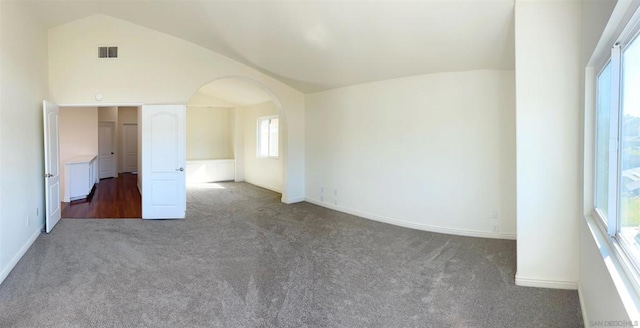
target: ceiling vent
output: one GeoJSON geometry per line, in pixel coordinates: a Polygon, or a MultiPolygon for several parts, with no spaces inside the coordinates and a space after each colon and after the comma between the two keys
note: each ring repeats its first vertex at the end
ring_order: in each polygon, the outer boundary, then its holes
{"type": "Polygon", "coordinates": [[[117,58],[118,56],[118,47],[116,46],[99,46],[98,49],[98,58],[117,58]]]}

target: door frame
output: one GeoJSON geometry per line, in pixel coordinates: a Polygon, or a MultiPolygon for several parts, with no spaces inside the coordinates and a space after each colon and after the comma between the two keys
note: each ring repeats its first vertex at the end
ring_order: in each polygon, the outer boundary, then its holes
{"type": "MultiPolygon", "coordinates": [[[[137,107],[141,108],[145,103],[61,103],[56,105],[60,108],[75,107],[97,107],[95,108],[104,107],[137,107]]],[[[138,189],[142,197],[142,191],[139,187],[138,189]]],[[[58,159],[60,155],[58,148],[58,159]]],[[[98,175],[98,173],[95,174],[98,175]]],[[[99,179],[98,180],[99,183],[99,179]]]]}
{"type": "MultiPolygon", "coordinates": [[[[142,115],[143,106],[146,105],[143,103],[62,103],[57,105],[60,107],[138,107],[140,112],[139,113],[139,120],[142,115]]],[[[139,184],[138,188],[141,194],[143,209],[145,204],[144,191],[139,184]]],[[[140,183],[141,179],[144,173],[144,166],[139,168],[138,177],[140,183]]],[[[140,134],[143,127],[143,123],[140,119],[137,123],[138,125],[138,133],[140,134]]],[[[139,149],[138,156],[142,156],[144,151],[144,145],[138,145],[139,149]]],[[[186,125],[184,130],[184,137],[186,141],[186,125]]],[[[186,104],[179,104],[181,105],[186,107],[186,104]]],[[[186,200],[185,205],[186,207],[186,200]]]]}
{"type": "MultiPolygon", "coordinates": [[[[117,143],[117,135],[116,122],[112,121],[98,121],[98,141],[100,140],[100,127],[108,125],[112,129],[111,138],[111,142],[113,159],[111,163],[112,169],[111,167],[112,176],[110,177],[117,178],[118,176],[118,171],[117,166],[119,157],[119,151],[117,143]]],[[[98,142],[98,175],[100,176],[100,152],[101,154],[100,147],[100,142],[98,142]]]]}

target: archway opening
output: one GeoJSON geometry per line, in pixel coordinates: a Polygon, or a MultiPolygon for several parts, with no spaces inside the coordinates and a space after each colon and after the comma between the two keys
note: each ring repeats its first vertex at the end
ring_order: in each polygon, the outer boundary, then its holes
{"type": "Polygon", "coordinates": [[[286,120],[280,102],[274,94],[260,83],[251,79],[240,77],[227,77],[214,80],[200,87],[187,102],[186,119],[187,128],[186,143],[186,183],[193,187],[212,188],[222,186],[217,182],[230,181],[239,182],[243,181],[281,194],[286,192],[286,120]]]}

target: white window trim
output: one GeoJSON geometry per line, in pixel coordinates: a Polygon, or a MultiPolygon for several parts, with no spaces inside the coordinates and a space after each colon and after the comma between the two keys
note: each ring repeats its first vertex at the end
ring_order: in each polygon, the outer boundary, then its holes
{"type": "MultiPolygon", "coordinates": [[[[630,254],[631,247],[618,233],[619,227],[618,212],[618,187],[619,181],[618,174],[621,164],[619,152],[620,124],[621,117],[620,112],[620,93],[611,96],[609,156],[610,163],[614,163],[617,165],[609,165],[609,190],[615,190],[615,193],[609,193],[607,218],[602,217],[601,212],[595,207],[596,203],[596,168],[593,164],[593,171],[591,175],[593,191],[591,201],[591,215],[584,216],[588,227],[599,249],[618,292],[628,313],[632,318],[640,316],[639,308],[640,304],[640,256],[630,254]],[[615,169],[615,175],[610,173],[615,169]]],[[[611,17],[617,16],[618,24],[614,31],[607,27],[593,56],[602,64],[597,65],[598,73],[594,76],[596,80],[592,92],[596,92],[598,77],[610,59],[612,63],[612,75],[611,84],[615,83],[616,90],[620,90],[621,77],[620,63],[622,50],[635,38],[640,34],[640,6],[636,4],[632,6],[631,2],[621,5],[629,7],[623,8],[624,13],[614,11],[611,17]],[[612,45],[610,53],[606,54],[602,48],[602,42],[607,42],[612,45]],[[610,37],[606,38],[607,33],[610,37]]],[[[594,138],[596,135],[596,121],[597,97],[592,108],[594,126],[591,132],[594,138]]],[[[591,161],[595,164],[596,159],[595,152],[591,161]]],[[[591,146],[595,150],[596,145],[595,140],[591,146]]]]}
{"type": "MultiPolygon", "coordinates": [[[[609,186],[607,222],[607,233],[611,236],[615,236],[618,230],[618,212],[619,202],[618,194],[619,180],[618,176],[621,168],[620,161],[619,145],[620,139],[620,122],[621,118],[620,111],[620,92],[616,94],[611,94],[610,97],[611,98],[609,112],[609,170],[608,174],[609,180],[609,186]],[[610,191],[615,189],[615,194],[610,191]]],[[[620,48],[619,43],[616,43],[611,50],[610,70],[611,74],[610,83],[610,90],[616,90],[620,91],[620,48]]]]}
{"type": "MultiPolygon", "coordinates": [[[[279,119],[279,115],[272,115],[270,116],[264,116],[258,117],[257,121],[256,134],[256,154],[257,158],[270,159],[279,159],[280,149],[279,144],[280,146],[280,127],[278,127],[278,156],[272,156],[270,150],[270,140],[267,141],[268,146],[267,155],[265,156],[260,153],[261,140],[260,131],[260,125],[262,121],[266,120],[279,119]]],[[[268,138],[272,138],[269,132],[268,134],[268,138]]],[[[278,120],[278,125],[280,122],[278,120]]]]}

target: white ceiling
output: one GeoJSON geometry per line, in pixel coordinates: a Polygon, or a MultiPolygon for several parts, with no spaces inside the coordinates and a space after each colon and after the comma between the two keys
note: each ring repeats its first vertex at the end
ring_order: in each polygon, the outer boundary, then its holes
{"type": "Polygon", "coordinates": [[[30,2],[49,28],[94,14],[105,14],[181,38],[213,50],[268,74],[301,91],[307,93],[361,83],[427,73],[484,69],[510,70],[514,68],[513,0],[376,1],[320,1],[316,2],[300,1],[126,1],[50,0],[30,2]]]}

